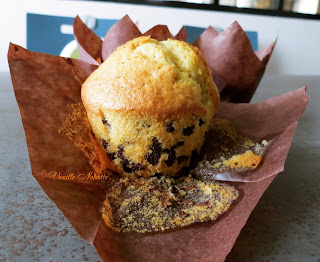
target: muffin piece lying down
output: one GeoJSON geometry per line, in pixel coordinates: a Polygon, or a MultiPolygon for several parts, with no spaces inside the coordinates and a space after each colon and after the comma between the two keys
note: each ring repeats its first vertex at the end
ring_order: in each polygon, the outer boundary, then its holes
{"type": "Polygon", "coordinates": [[[234,124],[226,119],[218,118],[214,118],[209,129],[210,136],[206,139],[206,147],[203,147],[198,165],[193,172],[196,173],[202,169],[210,169],[217,173],[226,171],[241,172],[251,170],[257,168],[260,164],[262,160],[262,156],[268,144],[266,140],[259,142],[255,142],[244,135],[238,130],[234,124]]]}
{"type": "Polygon", "coordinates": [[[190,162],[200,151],[204,138],[219,102],[219,93],[212,79],[210,71],[202,55],[198,49],[184,42],[170,39],[160,42],[145,36],[137,38],[118,48],[86,81],[82,87],[82,98],[93,132],[109,158],[113,161],[119,173],[134,174],[138,176],[149,177],[157,174],[175,176],[189,166],[190,162]]]}
{"type": "Polygon", "coordinates": [[[104,203],[103,216],[105,223],[115,231],[128,232],[133,231],[142,233],[147,232],[160,231],[177,227],[186,226],[198,222],[202,222],[210,220],[214,220],[228,209],[233,201],[238,197],[238,191],[234,188],[226,184],[209,181],[203,182],[192,178],[188,176],[177,179],[162,176],[161,178],[143,178],[131,180],[127,178],[121,179],[112,187],[104,203]]]}

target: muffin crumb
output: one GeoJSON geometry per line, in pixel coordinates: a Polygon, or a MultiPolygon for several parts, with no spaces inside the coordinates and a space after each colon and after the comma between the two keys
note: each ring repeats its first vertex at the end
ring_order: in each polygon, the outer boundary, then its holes
{"type": "Polygon", "coordinates": [[[268,144],[266,140],[261,141],[261,143],[255,142],[246,137],[228,120],[219,118],[215,118],[210,127],[210,137],[206,143],[211,145],[206,147],[210,152],[210,154],[204,150],[201,154],[204,159],[198,164],[197,169],[206,167],[220,172],[227,171],[233,171],[240,172],[257,168],[261,162],[263,153],[268,144]]]}
{"type": "Polygon", "coordinates": [[[105,203],[104,201],[103,218],[107,225],[117,232],[129,232],[133,231],[142,233],[149,232],[161,231],[177,227],[186,226],[198,222],[202,222],[217,219],[218,216],[227,211],[231,204],[239,195],[238,191],[233,187],[223,183],[195,180],[191,176],[187,176],[177,179],[161,176],[163,177],[142,178],[131,180],[128,178],[123,178],[114,184],[107,196],[105,203]]]}

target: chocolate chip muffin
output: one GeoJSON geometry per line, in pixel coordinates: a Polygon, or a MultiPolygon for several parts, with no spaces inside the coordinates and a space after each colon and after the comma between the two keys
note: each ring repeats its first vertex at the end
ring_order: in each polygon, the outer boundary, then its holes
{"type": "Polygon", "coordinates": [[[212,79],[210,71],[202,55],[198,49],[184,42],[170,39],[159,42],[147,36],[143,36],[128,42],[116,50],[86,81],[82,87],[82,100],[87,112],[88,118],[96,138],[104,149],[106,154],[114,163],[118,172],[139,176],[148,177],[159,174],[163,175],[176,176],[189,166],[191,161],[200,151],[203,141],[219,102],[219,93],[212,79]]]}

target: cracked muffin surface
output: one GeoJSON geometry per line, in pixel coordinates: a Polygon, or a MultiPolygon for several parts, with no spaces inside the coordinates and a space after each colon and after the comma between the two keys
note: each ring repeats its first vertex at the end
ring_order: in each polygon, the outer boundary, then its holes
{"type": "Polygon", "coordinates": [[[107,155],[115,164],[118,172],[148,177],[158,174],[174,176],[180,174],[190,163],[200,151],[203,141],[219,102],[219,93],[213,81],[208,67],[202,55],[198,49],[184,42],[170,39],[159,42],[146,36],[137,38],[120,47],[87,79],[82,88],[82,100],[87,112],[88,118],[97,139],[107,155]]]}

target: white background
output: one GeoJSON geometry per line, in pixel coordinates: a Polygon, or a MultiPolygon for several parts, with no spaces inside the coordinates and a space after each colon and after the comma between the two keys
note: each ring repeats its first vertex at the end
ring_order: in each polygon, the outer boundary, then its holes
{"type": "Polygon", "coordinates": [[[274,41],[278,35],[278,42],[274,53],[267,69],[267,74],[320,75],[320,21],[312,20],[285,18],[253,15],[249,15],[221,12],[175,8],[152,7],[148,6],[97,2],[59,1],[45,0],[47,1],[31,0],[25,1],[9,0],[0,8],[0,71],[8,71],[7,58],[7,52],[9,41],[24,47],[26,46],[26,13],[30,12],[42,14],[56,15],[73,17],[77,15],[89,15],[98,18],[103,18],[118,19],[127,14],[135,21],[139,20],[140,29],[144,31],[156,24],[168,24],[172,33],[176,33],[182,25],[206,26],[211,25],[223,28],[228,27],[233,21],[237,20],[244,29],[250,31],[258,31],[259,47],[263,47],[274,41]]]}

